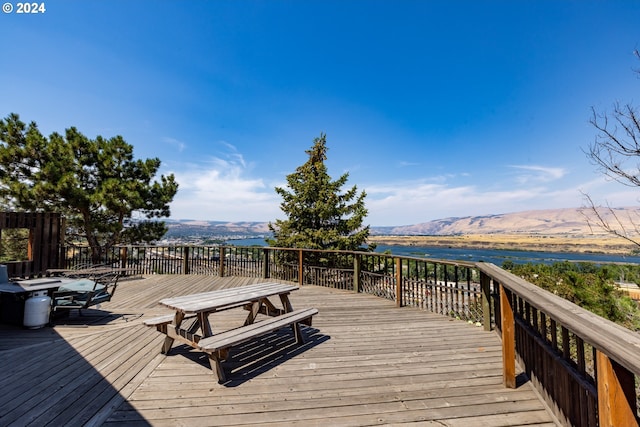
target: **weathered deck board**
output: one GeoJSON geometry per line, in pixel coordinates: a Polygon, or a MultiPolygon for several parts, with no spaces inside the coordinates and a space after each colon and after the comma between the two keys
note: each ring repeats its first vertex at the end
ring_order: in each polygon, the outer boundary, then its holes
{"type": "MultiPolygon", "coordinates": [[[[303,328],[307,343],[298,347],[289,328],[275,332],[232,349],[228,363],[229,383],[220,386],[212,373],[206,355],[184,346],[174,347],[167,357],[159,354],[163,336],[153,329],[142,326],[143,319],[169,312],[156,304],[158,300],[167,297],[257,282],[261,279],[222,279],[204,276],[158,276],[122,281],[113,300],[102,306],[104,313],[87,311],[91,316],[70,319],[52,328],[30,331],[13,328],[0,328],[0,365],[13,367],[0,375],[0,425],[123,425],[278,425],[372,425],[397,424],[469,426],[555,425],[553,419],[528,383],[514,390],[502,386],[500,344],[496,335],[469,324],[409,308],[396,309],[392,301],[324,288],[304,287],[290,295],[294,308],[318,307],[312,328],[303,328]]],[[[212,315],[211,325],[220,329],[241,325],[246,313],[239,309],[212,315]]]]}

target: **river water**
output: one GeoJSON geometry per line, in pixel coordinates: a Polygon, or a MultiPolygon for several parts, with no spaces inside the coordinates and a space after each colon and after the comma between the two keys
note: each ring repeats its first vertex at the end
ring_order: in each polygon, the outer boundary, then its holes
{"type": "MultiPolygon", "coordinates": [[[[581,262],[589,262],[598,264],[611,263],[635,263],[640,264],[640,256],[630,256],[597,254],[524,251],[483,249],[419,246],[378,245],[375,252],[384,252],[388,250],[395,255],[437,259],[456,260],[476,262],[480,261],[493,263],[500,266],[506,261],[510,261],[516,264],[532,263],[537,264],[551,264],[564,261],[581,262]]],[[[229,240],[224,244],[232,246],[266,246],[265,240],[261,238],[229,240]]]]}

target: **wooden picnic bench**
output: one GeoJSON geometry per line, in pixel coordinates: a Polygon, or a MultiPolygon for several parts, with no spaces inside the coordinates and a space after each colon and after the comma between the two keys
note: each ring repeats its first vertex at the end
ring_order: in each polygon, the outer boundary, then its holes
{"type": "Polygon", "coordinates": [[[160,352],[167,354],[176,340],[208,354],[212,371],[217,375],[219,382],[226,382],[226,377],[222,364],[227,358],[230,348],[247,341],[285,327],[291,327],[297,343],[301,345],[304,341],[299,324],[311,325],[313,316],[319,312],[314,308],[294,310],[289,299],[289,294],[298,289],[297,286],[275,283],[261,283],[253,285],[182,296],[161,300],[160,304],[173,309],[175,313],[147,319],[143,324],[153,327],[167,336],[160,352]],[[243,325],[230,330],[214,333],[209,320],[209,314],[234,308],[243,308],[249,312],[243,325]],[[186,329],[181,326],[185,319],[195,317],[195,321],[186,329]],[[278,307],[268,299],[278,296],[283,308],[278,307]],[[266,315],[266,319],[255,322],[257,314],[266,315]]]}
{"type": "Polygon", "coordinates": [[[234,346],[290,325],[292,327],[297,344],[305,343],[300,329],[300,325],[303,321],[310,322],[312,316],[318,313],[318,310],[314,308],[296,310],[285,314],[247,325],[201,339],[198,344],[198,348],[208,354],[211,366],[216,373],[221,383],[227,380],[221,362],[227,358],[229,349],[234,346]]]}

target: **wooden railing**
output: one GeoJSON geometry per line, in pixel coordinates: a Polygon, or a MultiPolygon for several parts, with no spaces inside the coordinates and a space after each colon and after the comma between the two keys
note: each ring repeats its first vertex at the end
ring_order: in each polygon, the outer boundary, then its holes
{"type": "MultiPolygon", "coordinates": [[[[640,374],[640,335],[593,314],[492,264],[450,261],[397,256],[379,253],[251,247],[151,246],[114,248],[101,262],[126,269],[130,274],[200,274],[270,278],[366,293],[393,300],[397,306],[411,306],[474,323],[488,331],[494,329],[501,335],[503,348],[503,378],[506,387],[517,387],[516,362],[564,426],[638,426],[636,379],[640,374]]],[[[90,259],[88,248],[66,248],[63,268],[85,263],[90,259]]]]}
{"type": "Polygon", "coordinates": [[[499,292],[496,328],[501,332],[503,347],[503,376],[506,387],[516,387],[516,360],[563,425],[588,426],[638,426],[636,379],[640,374],[640,335],[587,311],[492,264],[477,263],[477,267],[499,292]]]}

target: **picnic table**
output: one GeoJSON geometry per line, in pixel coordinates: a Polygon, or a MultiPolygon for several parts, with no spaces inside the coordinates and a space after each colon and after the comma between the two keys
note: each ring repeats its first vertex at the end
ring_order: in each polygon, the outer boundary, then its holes
{"type": "Polygon", "coordinates": [[[221,382],[227,381],[221,362],[227,359],[230,348],[253,338],[287,326],[292,327],[297,343],[304,342],[300,327],[301,323],[310,326],[313,315],[317,314],[317,309],[311,308],[294,310],[289,297],[290,293],[298,289],[298,286],[276,283],[259,283],[259,284],[163,299],[158,303],[175,311],[175,313],[146,320],[144,323],[148,326],[155,326],[157,330],[166,335],[161,351],[164,355],[168,353],[176,340],[208,354],[212,370],[221,382]],[[227,331],[215,331],[209,320],[210,314],[235,308],[244,308],[248,313],[243,325],[227,331]],[[182,327],[184,319],[196,317],[194,321],[187,329],[182,327]],[[269,317],[265,320],[255,322],[258,313],[269,317]],[[279,297],[281,309],[269,298],[279,297]]]}

